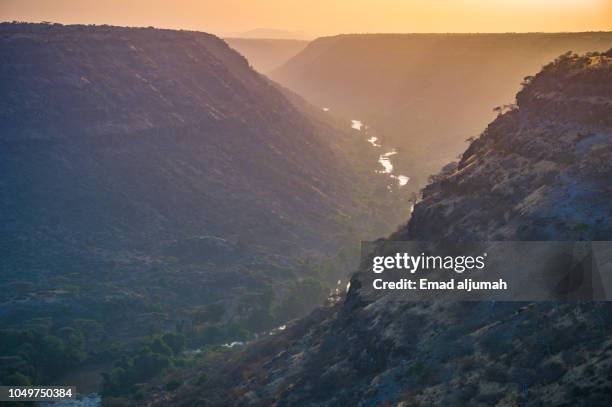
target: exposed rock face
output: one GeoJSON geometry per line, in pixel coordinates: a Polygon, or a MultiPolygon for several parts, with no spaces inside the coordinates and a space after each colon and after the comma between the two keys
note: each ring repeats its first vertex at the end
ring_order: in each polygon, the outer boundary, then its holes
{"type": "MultiPolygon", "coordinates": [[[[608,405],[612,392],[612,307],[605,303],[432,303],[401,304],[382,298],[368,303],[362,296],[361,274],[354,275],[346,301],[322,309],[287,329],[287,333],[255,344],[226,364],[227,370],[205,386],[187,386],[171,400],[187,406],[197,400],[214,404],[299,406],[376,405],[416,406],[483,405],[513,406],[520,405],[608,405]]],[[[451,166],[426,188],[407,227],[398,231],[389,239],[517,239],[521,240],[611,239],[612,121],[612,53],[583,56],[565,56],[544,68],[517,96],[518,106],[494,120],[480,138],[473,142],[457,165],[451,166]]]]}

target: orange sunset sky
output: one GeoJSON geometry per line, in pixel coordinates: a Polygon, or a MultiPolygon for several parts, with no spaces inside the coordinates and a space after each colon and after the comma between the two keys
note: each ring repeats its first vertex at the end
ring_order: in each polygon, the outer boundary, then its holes
{"type": "Polygon", "coordinates": [[[78,0],[0,0],[0,21],[48,21],[64,23],[87,23],[129,26],[148,26],[189,29],[212,32],[221,35],[229,35],[257,28],[278,29],[304,33],[308,37],[346,33],[373,32],[451,32],[604,31],[612,30],[612,0],[424,0],[420,1],[400,0],[225,0],[102,0],[98,1],[78,0]]]}

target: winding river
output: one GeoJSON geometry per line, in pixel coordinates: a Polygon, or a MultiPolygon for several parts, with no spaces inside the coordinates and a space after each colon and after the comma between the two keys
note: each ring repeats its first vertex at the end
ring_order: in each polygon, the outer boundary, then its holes
{"type": "MultiPolygon", "coordinates": [[[[410,179],[408,176],[399,174],[398,175],[394,174],[394,167],[390,157],[398,154],[397,150],[393,149],[392,150],[379,155],[378,161],[382,167],[382,169],[376,171],[377,173],[386,174],[397,181],[400,187],[404,186],[408,183],[410,179]]],[[[355,119],[351,119],[351,128],[359,132],[365,133],[367,138],[367,126],[364,125],[362,121],[355,119]]],[[[378,137],[372,136],[366,139],[371,145],[374,148],[381,148],[382,146],[378,141],[378,137]]]]}

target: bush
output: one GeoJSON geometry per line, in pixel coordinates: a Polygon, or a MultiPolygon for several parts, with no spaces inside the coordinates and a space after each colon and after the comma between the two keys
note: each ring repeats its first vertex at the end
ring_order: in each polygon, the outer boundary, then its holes
{"type": "Polygon", "coordinates": [[[198,385],[201,385],[205,383],[206,382],[208,378],[206,373],[203,373],[199,375],[196,381],[197,386],[198,385]]]}
{"type": "Polygon", "coordinates": [[[284,320],[287,320],[302,316],[309,312],[314,307],[323,303],[327,297],[328,291],[318,280],[307,278],[300,282],[296,282],[289,293],[280,306],[276,313],[284,320]]]}
{"type": "Polygon", "coordinates": [[[173,351],[169,345],[160,337],[156,337],[152,342],[150,346],[152,352],[159,354],[168,356],[172,356],[173,355],[173,351]]]}
{"type": "Polygon", "coordinates": [[[589,225],[585,223],[581,222],[578,222],[573,228],[574,231],[581,232],[587,231],[589,229],[589,225]]]}
{"type": "Polygon", "coordinates": [[[173,379],[167,383],[165,387],[167,391],[173,391],[180,387],[182,385],[182,381],[176,380],[178,379],[173,379]]]}
{"type": "Polygon", "coordinates": [[[169,367],[171,366],[171,361],[168,356],[157,353],[145,352],[144,353],[136,357],[133,362],[132,377],[134,383],[149,379],[159,374],[169,367]]]}
{"type": "Polygon", "coordinates": [[[31,386],[32,382],[30,378],[29,377],[18,372],[16,372],[12,374],[7,376],[3,381],[3,385],[10,386],[31,386]]]}
{"type": "Polygon", "coordinates": [[[185,336],[181,334],[175,333],[165,333],[162,338],[163,342],[169,346],[173,350],[174,355],[178,355],[184,351],[186,342],[185,336]]]}

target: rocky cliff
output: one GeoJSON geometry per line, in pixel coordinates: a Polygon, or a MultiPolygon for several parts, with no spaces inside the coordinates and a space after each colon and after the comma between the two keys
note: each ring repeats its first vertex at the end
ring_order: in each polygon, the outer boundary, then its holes
{"type": "Polygon", "coordinates": [[[558,240],[605,240],[610,238],[611,192],[611,114],[612,88],[609,56],[596,54],[579,57],[566,54],[547,66],[537,76],[527,78],[525,86],[517,95],[517,103],[488,126],[482,135],[469,146],[458,163],[449,165],[423,192],[421,201],[415,208],[413,218],[407,229],[398,233],[396,237],[400,239],[558,240]]]}
{"type": "MultiPolygon", "coordinates": [[[[451,303],[439,301],[408,304],[389,301],[384,296],[373,302],[364,299],[363,270],[354,276],[346,298],[321,309],[289,327],[285,333],[254,343],[213,373],[207,364],[199,368],[212,376],[208,384],[186,384],[180,392],[162,396],[182,406],[197,402],[223,405],[332,406],[344,405],[367,406],[427,406],[472,405],[477,406],[608,405],[612,392],[612,308],[606,303],[451,303]]],[[[446,167],[424,191],[409,223],[388,239],[527,240],[611,239],[612,205],[612,51],[605,54],[563,55],[528,81],[517,96],[517,105],[498,116],[470,146],[457,163],[446,167]]]]}

